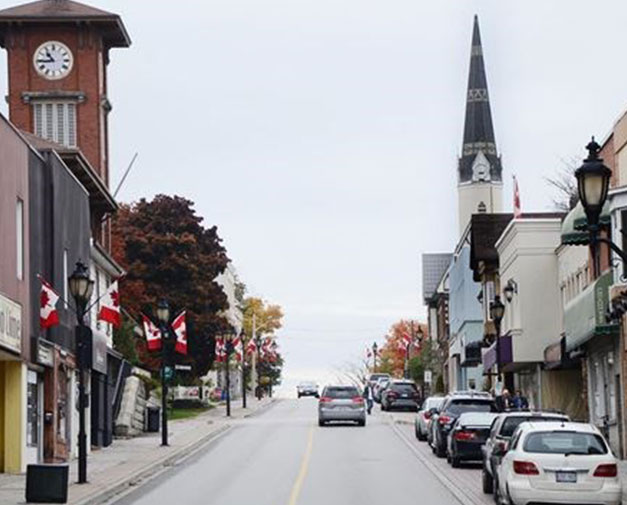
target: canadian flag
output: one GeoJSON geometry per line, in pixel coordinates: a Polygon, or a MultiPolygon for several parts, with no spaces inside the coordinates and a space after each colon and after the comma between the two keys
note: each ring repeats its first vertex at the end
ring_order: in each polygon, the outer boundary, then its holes
{"type": "Polygon", "coordinates": [[[41,282],[40,301],[40,327],[43,329],[49,328],[59,324],[58,312],[56,308],[56,305],[60,297],[53,289],[48,282],[44,280],[41,276],[38,276],[41,282]]]}
{"type": "Polygon", "coordinates": [[[516,178],[517,177],[513,176],[514,189],[514,193],[513,208],[514,218],[517,219],[522,216],[521,203],[518,183],[516,178]]]}
{"type": "Polygon", "coordinates": [[[120,326],[120,301],[118,287],[118,281],[116,280],[110,285],[101,301],[101,308],[98,317],[99,320],[112,324],[116,329],[120,326]]]}
{"type": "Polygon", "coordinates": [[[147,347],[149,351],[157,351],[161,349],[162,341],[162,336],[160,330],[152,322],[148,317],[143,314],[142,315],[144,331],[146,338],[147,343],[147,347]]]}
{"type": "Polygon", "coordinates": [[[226,349],[223,338],[221,337],[216,337],[215,342],[216,342],[215,347],[215,361],[219,363],[225,361],[226,355],[226,349]]]}
{"type": "Polygon", "coordinates": [[[172,328],[176,336],[175,351],[185,355],[187,354],[187,341],[186,322],[185,318],[186,312],[184,311],[178,315],[172,323],[172,328]]]}
{"type": "Polygon", "coordinates": [[[238,336],[234,338],[232,342],[234,354],[237,361],[241,361],[243,357],[243,351],[242,353],[243,343],[241,336],[238,336]]]}
{"type": "Polygon", "coordinates": [[[256,353],[257,351],[257,346],[254,340],[254,339],[251,338],[248,342],[246,346],[246,354],[248,355],[252,355],[256,353]]]}

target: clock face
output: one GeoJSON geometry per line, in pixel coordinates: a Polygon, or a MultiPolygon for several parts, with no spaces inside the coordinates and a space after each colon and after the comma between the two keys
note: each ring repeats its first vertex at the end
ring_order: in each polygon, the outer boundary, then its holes
{"type": "Polygon", "coordinates": [[[48,41],[38,47],[33,56],[33,63],[36,70],[40,75],[47,79],[53,80],[60,79],[68,75],[72,68],[73,64],[73,57],[69,48],[63,43],[56,41],[48,41]]]}

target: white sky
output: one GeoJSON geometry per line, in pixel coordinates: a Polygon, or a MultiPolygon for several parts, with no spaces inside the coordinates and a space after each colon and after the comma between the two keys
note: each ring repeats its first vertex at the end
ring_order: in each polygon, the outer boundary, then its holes
{"type": "MultiPolygon", "coordinates": [[[[160,193],[179,194],[194,200],[207,225],[217,224],[231,258],[251,291],[285,307],[285,327],[280,333],[288,386],[303,377],[325,381],[333,368],[357,359],[397,318],[424,317],[420,296],[420,253],[451,250],[456,241],[456,161],[461,145],[473,13],[479,14],[497,143],[503,159],[505,211],[511,209],[511,174],[517,173],[524,211],[548,210],[552,193],[543,179],[562,165],[562,158],[580,157],[591,134],[604,137],[627,104],[627,67],[621,63],[627,40],[627,1],[529,0],[522,2],[455,0],[220,0],[199,1],[93,0],[92,5],[121,14],[134,42],[129,50],[113,50],[110,68],[112,188],[136,151],[140,156],[119,197],[126,202],[160,193]]],[[[13,0],[0,0],[2,9],[17,3],[13,0]]],[[[6,73],[1,72],[0,89],[6,89],[6,73]]]]}

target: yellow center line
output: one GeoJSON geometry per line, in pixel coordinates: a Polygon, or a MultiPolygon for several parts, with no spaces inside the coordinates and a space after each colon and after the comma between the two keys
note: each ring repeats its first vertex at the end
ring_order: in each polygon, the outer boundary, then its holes
{"type": "Polygon", "coordinates": [[[312,451],[313,443],[314,426],[312,425],[309,430],[307,444],[300,468],[299,472],[292,488],[288,505],[296,505],[304,480],[306,476],[312,451]]]}

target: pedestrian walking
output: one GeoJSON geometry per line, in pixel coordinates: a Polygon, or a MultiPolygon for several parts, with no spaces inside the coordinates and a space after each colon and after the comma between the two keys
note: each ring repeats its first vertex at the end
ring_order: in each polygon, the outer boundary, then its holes
{"type": "Polygon", "coordinates": [[[508,390],[503,388],[502,394],[497,396],[495,401],[497,408],[500,412],[504,412],[512,408],[512,399],[508,390]]]}
{"type": "Polygon", "coordinates": [[[363,394],[364,400],[365,398],[367,409],[367,413],[370,414],[372,410],[374,401],[374,397],[373,393],[372,386],[367,382],[364,388],[363,394]]]}

